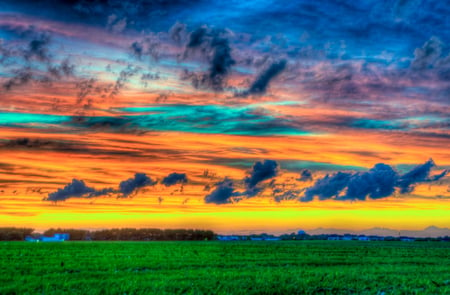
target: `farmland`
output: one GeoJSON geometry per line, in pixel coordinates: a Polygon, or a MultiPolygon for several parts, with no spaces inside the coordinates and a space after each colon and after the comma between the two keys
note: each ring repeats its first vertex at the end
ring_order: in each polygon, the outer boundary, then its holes
{"type": "Polygon", "coordinates": [[[350,294],[450,294],[450,242],[412,242],[311,241],[243,242],[80,242],[46,243],[0,242],[0,294],[60,294],[64,293],[81,294],[217,294],[350,294]]]}

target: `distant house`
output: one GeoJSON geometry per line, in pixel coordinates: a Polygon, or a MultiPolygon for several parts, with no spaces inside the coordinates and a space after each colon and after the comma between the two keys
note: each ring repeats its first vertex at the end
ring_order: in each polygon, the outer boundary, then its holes
{"type": "Polygon", "coordinates": [[[415,238],[407,237],[400,237],[400,241],[407,242],[414,242],[415,240],[415,238]]]}
{"type": "Polygon", "coordinates": [[[231,236],[220,235],[216,238],[221,241],[237,241],[241,239],[237,236],[235,236],[231,235],[231,236]]]}
{"type": "Polygon", "coordinates": [[[344,235],[342,238],[342,240],[347,241],[349,241],[353,240],[353,236],[349,235],[344,235]]]}
{"type": "Polygon", "coordinates": [[[369,237],[362,235],[360,236],[358,236],[358,240],[361,241],[369,241],[369,237]]]}
{"type": "Polygon", "coordinates": [[[327,240],[341,240],[341,237],[337,235],[332,235],[328,236],[327,240]]]}
{"type": "Polygon", "coordinates": [[[61,242],[66,241],[70,239],[70,235],[66,233],[56,233],[51,237],[49,237],[41,235],[42,236],[36,237],[32,237],[28,236],[24,239],[27,241],[32,242],[61,242]]]}

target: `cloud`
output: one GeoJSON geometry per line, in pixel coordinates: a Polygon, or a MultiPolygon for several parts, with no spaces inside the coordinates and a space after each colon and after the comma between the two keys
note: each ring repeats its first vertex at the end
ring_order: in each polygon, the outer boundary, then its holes
{"type": "Polygon", "coordinates": [[[326,176],[316,181],[313,186],[306,188],[304,195],[299,200],[303,202],[311,202],[316,195],[320,200],[332,199],[339,200],[366,200],[367,197],[374,199],[384,198],[390,196],[395,192],[397,187],[402,194],[412,192],[415,184],[423,182],[430,182],[438,180],[442,178],[447,174],[446,170],[430,178],[430,169],[436,165],[431,158],[426,163],[417,166],[405,174],[401,175],[390,166],[382,163],[377,164],[367,172],[358,172],[354,173],[338,172],[332,175],[327,174],[326,176]]]}
{"type": "Polygon", "coordinates": [[[70,64],[68,60],[65,60],[59,65],[54,66],[49,64],[46,72],[37,70],[27,65],[21,68],[12,70],[10,73],[12,77],[8,79],[3,83],[2,87],[7,91],[17,87],[23,86],[33,82],[44,83],[52,84],[52,82],[60,80],[67,77],[73,76],[75,67],[74,65],[70,64]]]}
{"type": "Polygon", "coordinates": [[[28,48],[24,52],[24,59],[29,60],[35,59],[42,62],[50,62],[51,58],[48,48],[50,44],[50,38],[49,34],[45,33],[29,32],[34,35],[32,35],[32,40],[30,40],[28,44],[28,48]]]}
{"type": "Polygon", "coordinates": [[[16,148],[39,149],[46,149],[60,151],[65,151],[76,152],[86,150],[88,150],[88,147],[84,146],[77,142],[73,142],[61,140],[57,141],[37,138],[30,138],[24,137],[26,138],[20,138],[8,140],[7,142],[1,143],[0,141],[0,148],[14,149],[16,148]]]}
{"type": "Polygon", "coordinates": [[[144,53],[143,45],[140,42],[136,41],[131,44],[130,48],[132,55],[136,57],[139,60],[141,60],[144,53]]]}
{"type": "Polygon", "coordinates": [[[284,59],[274,62],[266,69],[261,73],[251,85],[249,89],[243,95],[254,94],[263,94],[266,92],[267,88],[272,80],[276,77],[286,68],[287,63],[288,62],[284,59]]]}
{"type": "Polygon", "coordinates": [[[59,201],[64,201],[70,198],[92,198],[112,194],[120,194],[120,197],[126,198],[135,193],[137,189],[149,186],[154,186],[157,182],[152,180],[150,177],[143,173],[136,173],[133,178],[120,182],[118,190],[111,188],[105,188],[98,190],[87,186],[83,180],[73,179],[71,183],[67,184],[64,188],[60,189],[53,193],[49,193],[47,198],[43,200],[56,202],[59,201]]]}
{"type": "Polygon", "coordinates": [[[219,36],[215,36],[212,41],[211,46],[214,52],[209,71],[209,76],[212,89],[218,91],[222,90],[224,86],[224,82],[226,77],[229,73],[231,69],[235,62],[231,55],[231,48],[228,39],[219,36]]]}
{"type": "Polygon", "coordinates": [[[307,169],[303,169],[301,173],[299,178],[296,180],[301,181],[312,181],[313,179],[311,171],[307,169]]]}
{"type": "MultiPolygon", "coordinates": [[[[129,64],[119,72],[115,82],[114,83],[104,82],[99,81],[95,78],[78,78],[75,87],[77,90],[77,103],[81,104],[84,100],[85,102],[84,108],[90,108],[94,98],[98,99],[99,98],[114,98],[121,93],[122,89],[124,89],[130,81],[130,79],[137,75],[137,74],[141,72],[141,67],[129,64]]],[[[146,76],[142,75],[141,80],[143,81],[151,76],[146,76]]]]}
{"type": "Polygon", "coordinates": [[[133,123],[130,118],[126,117],[99,117],[73,116],[68,124],[78,127],[82,127],[91,129],[108,130],[117,130],[121,132],[131,132],[129,131],[137,128],[133,123]]]}
{"type": "Polygon", "coordinates": [[[440,173],[431,177],[429,180],[432,181],[437,181],[444,177],[448,174],[449,170],[446,169],[444,170],[440,173]]]}
{"type": "Polygon", "coordinates": [[[116,80],[116,81],[109,95],[109,97],[113,98],[120,93],[121,89],[125,87],[127,82],[129,82],[129,79],[135,75],[140,71],[140,69],[131,65],[128,65],[127,68],[126,68],[121,71],[120,70],[119,76],[116,80]]]}
{"type": "Polygon", "coordinates": [[[273,160],[265,160],[262,162],[256,162],[253,167],[250,176],[246,177],[244,181],[247,187],[247,189],[254,189],[257,184],[263,181],[274,177],[277,175],[279,166],[277,162],[273,160]]]}
{"type": "Polygon", "coordinates": [[[49,65],[48,69],[48,73],[53,77],[58,80],[59,80],[64,77],[70,77],[74,75],[75,69],[75,65],[70,63],[69,59],[67,58],[62,61],[60,65],[49,65]]]}
{"type": "Polygon", "coordinates": [[[239,201],[243,198],[250,198],[255,196],[260,193],[264,188],[257,186],[262,181],[275,177],[278,172],[278,163],[273,160],[265,160],[262,162],[256,162],[253,167],[250,176],[245,177],[243,181],[246,188],[244,192],[236,192],[234,185],[235,185],[234,181],[227,178],[216,184],[215,190],[205,197],[205,203],[211,203],[222,204],[231,203],[232,200],[239,201]]]}
{"type": "Polygon", "coordinates": [[[8,91],[15,87],[19,87],[20,86],[25,85],[36,79],[34,78],[33,73],[30,67],[26,67],[18,70],[14,70],[13,72],[13,76],[4,82],[2,86],[6,91],[8,91]]]}
{"type": "Polygon", "coordinates": [[[421,165],[419,165],[414,168],[401,176],[398,181],[397,185],[400,189],[400,193],[408,193],[414,191],[414,184],[422,182],[429,182],[439,180],[447,174],[447,170],[445,170],[441,173],[437,175],[430,178],[430,173],[432,168],[436,166],[433,160],[429,159],[428,161],[421,165]]]}
{"type": "Polygon", "coordinates": [[[185,34],[186,34],[186,25],[182,23],[177,22],[170,28],[169,33],[169,35],[171,39],[177,43],[181,43],[182,39],[183,39],[185,34]]]}
{"type": "Polygon", "coordinates": [[[332,175],[327,174],[324,178],[318,179],[313,186],[306,189],[303,197],[300,198],[300,201],[304,202],[308,202],[313,200],[314,196],[318,196],[320,200],[325,200],[330,198],[335,197],[347,186],[350,178],[352,174],[350,173],[339,172],[332,175]]]}
{"type": "Polygon", "coordinates": [[[97,190],[93,188],[86,186],[83,180],[73,179],[71,183],[67,184],[63,189],[59,189],[55,192],[49,193],[47,198],[44,199],[47,201],[51,201],[55,202],[60,201],[64,201],[70,198],[88,198],[95,197],[108,194],[114,192],[114,190],[110,188],[106,188],[101,190],[97,190]]]}
{"type": "Polygon", "coordinates": [[[163,179],[161,183],[165,185],[166,186],[171,186],[180,183],[185,183],[188,181],[187,177],[185,173],[177,173],[175,172],[170,174],[163,179]]]}
{"type": "Polygon", "coordinates": [[[153,180],[144,173],[136,173],[134,177],[135,178],[130,178],[127,180],[122,181],[119,185],[119,192],[122,194],[121,197],[125,198],[129,196],[134,193],[137,189],[142,188],[148,186],[152,186],[156,184],[157,182],[153,180]]]}
{"type": "Polygon", "coordinates": [[[202,26],[191,32],[189,36],[189,40],[186,46],[188,48],[194,49],[199,47],[207,42],[207,38],[209,29],[205,26],[202,26]]]}
{"type": "Polygon", "coordinates": [[[239,193],[235,192],[234,183],[233,181],[227,178],[224,179],[224,180],[218,183],[216,183],[216,188],[209,194],[205,197],[205,203],[224,204],[232,203],[233,196],[234,197],[236,197],[242,195],[239,193]]]}
{"type": "Polygon", "coordinates": [[[411,63],[411,67],[415,70],[421,70],[428,69],[434,67],[439,58],[441,57],[443,44],[437,37],[433,36],[420,48],[417,48],[414,52],[414,58],[411,63]]]}
{"type": "MultiPolygon", "coordinates": [[[[422,47],[415,49],[414,54],[414,58],[411,62],[411,69],[414,70],[413,77],[421,76],[428,80],[433,78],[426,74],[431,74],[441,80],[446,81],[450,81],[450,54],[444,55],[443,53],[445,46],[443,42],[438,38],[436,36],[432,36],[422,47]]],[[[446,89],[440,91],[446,92],[446,89]]]]}
{"type": "Polygon", "coordinates": [[[115,14],[112,14],[108,17],[107,22],[107,26],[109,30],[115,33],[120,33],[124,31],[126,29],[127,25],[127,19],[126,17],[122,18],[118,18],[115,14]]]}
{"type": "Polygon", "coordinates": [[[131,55],[137,59],[142,61],[146,57],[150,57],[150,59],[154,61],[158,61],[160,57],[162,43],[157,35],[151,35],[139,41],[133,42],[130,46],[131,55]]]}
{"type": "Polygon", "coordinates": [[[19,30],[15,33],[19,36],[18,40],[12,39],[8,41],[6,45],[0,42],[0,64],[4,65],[4,73],[9,78],[4,81],[2,86],[4,90],[8,91],[14,88],[26,85],[32,82],[45,83],[51,83],[74,75],[75,70],[75,66],[71,64],[69,58],[64,58],[59,64],[53,57],[50,51],[51,38],[48,32],[36,30],[32,25],[25,30],[19,30]],[[25,47],[19,46],[25,41],[27,43],[25,47]]]}
{"type": "Polygon", "coordinates": [[[278,203],[283,201],[294,200],[298,199],[298,196],[305,190],[303,189],[291,189],[283,191],[278,189],[274,189],[276,190],[273,190],[273,197],[276,203],[277,202],[278,203]]]}
{"type": "Polygon", "coordinates": [[[199,88],[203,87],[211,89],[215,91],[222,91],[226,84],[226,80],[231,71],[231,67],[236,63],[232,56],[232,49],[229,43],[226,31],[214,29],[211,29],[205,26],[201,26],[189,35],[189,40],[187,44],[184,56],[187,57],[193,52],[198,51],[209,60],[210,65],[207,73],[202,73],[198,74],[189,72],[185,73],[183,78],[191,80],[194,87],[199,88]]]}
{"type": "MultiPolygon", "coordinates": [[[[51,151],[60,152],[66,154],[90,154],[94,153],[99,156],[99,155],[110,157],[125,156],[144,157],[142,151],[112,150],[97,144],[88,144],[84,141],[72,140],[64,140],[60,139],[56,140],[52,138],[37,138],[25,137],[23,138],[18,138],[0,141],[0,149],[9,150],[30,150],[27,152],[42,151],[51,151]]],[[[132,129],[127,131],[129,134],[132,130],[132,129]]],[[[126,132],[124,129],[123,132],[126,132]]]]}
{"type": "Polygon", "coordinates": [[[379,163],[367,172],[354,173],[351,177],[347,185],[347,191],[343,197],[337,198],[341,200],[365,200],[367,196],[373,199],[377,199],[387,197],[394,193],[398,177],[397,172],[389,165],[379,163]]]}

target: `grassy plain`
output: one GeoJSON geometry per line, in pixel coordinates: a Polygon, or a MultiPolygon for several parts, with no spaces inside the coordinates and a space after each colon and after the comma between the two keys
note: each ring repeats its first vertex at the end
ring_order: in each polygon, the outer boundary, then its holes
{"type": "Polygon", "coordinates": [[[74,242],[52,243],[0,242],[0,294],[354,294],[450,294],[450,242],[371,242],[349,241],[285,241],[243,242],[74,242]]]}

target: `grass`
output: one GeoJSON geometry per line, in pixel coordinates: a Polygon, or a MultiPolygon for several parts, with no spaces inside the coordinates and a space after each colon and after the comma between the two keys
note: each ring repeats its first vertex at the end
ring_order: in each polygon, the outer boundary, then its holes
{"type": "Polygon", "coordinates": [[[450,243],[438,242],[412,242],[306,241],[280,241],[276,242],[80,242],[46,243],[0,242],[0,294],[203,294],[425,294],[450,294],[450,243]]]}

